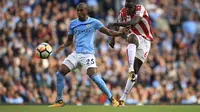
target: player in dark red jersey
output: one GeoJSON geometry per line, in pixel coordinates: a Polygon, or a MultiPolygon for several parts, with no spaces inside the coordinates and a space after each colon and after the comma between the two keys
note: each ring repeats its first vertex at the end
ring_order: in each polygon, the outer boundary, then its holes
{"type": "MultiPolygon", "coordinates": [[[[135,0],[126,0],[125,4],[125,8],[122,8],[120,11],[118,19],[118,22],[114,23],[110,23],[109,26],[120,26],[120,29],[124,28],[128,29],[127,41],[128,41],[127,53],[129,66],[129,75],[122,97],[121,97],[119,102],[121,106],[125,106],[125,101],[128,94],[135,83],[137,79],[138,73],[140,68],[146,59],[150,49],[152,39],[153,40],[151,24],[149,19],[148,14],[144,7],[135,3],[135,0]]],[[[111,47],[114,47],[115,40],[112,38],[109,43],[111,47]]]]}

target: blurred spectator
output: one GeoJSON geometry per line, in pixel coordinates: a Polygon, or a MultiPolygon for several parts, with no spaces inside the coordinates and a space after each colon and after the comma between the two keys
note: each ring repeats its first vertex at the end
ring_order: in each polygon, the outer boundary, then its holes
{"type": "Polygon", "coordinates": [[[183,23],[183,31],[187,33],[187,34],[191,34],[192,36],[196,33],[197,29],[197,24],[194,20],[194,14],[191,12],[189,15],[189,16],[188,20],[183,23]]]}

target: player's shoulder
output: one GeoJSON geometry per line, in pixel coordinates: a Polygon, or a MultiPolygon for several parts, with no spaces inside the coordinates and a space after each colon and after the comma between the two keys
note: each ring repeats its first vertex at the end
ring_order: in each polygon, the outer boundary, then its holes
{"type": "Polygon", "coordinates": [[[94,23],[92,24],[101,23],[98,19],[91,17],[89,17],[88,22],[89,23],[94,23]]]}
{"type": "Polygon", "coordinates": [[[135,5],[136,12],[138,10],[145,10],[144,6],[140,4],[139,4],[135,5]]]}
{"type": "Polygon", "coordinates": [[[100,21],[98,19],[91,17],[89,17],[89,21],[100,21]]]}
{"type": "Polygon", "coordinates": [[[126,13],[126,9],[125,8],[121,8],[120,13],[126,13]]]}
{"type": "Polygon", "coordinates": [[[72,25],[78,22],[78,21],[77,17],[76,19],[72,19],[70,22],[71,26],[72,25]]]}
{"type": "Polygon", "coordinates": [[[126,9],[124,8],[122,8],[119,13],[120,16],[121,14],[121,17],[126,17],[126,9]]]}
{"type": "Polygon", "coordinates": [[[74,23],[78,22],[78,21],[77,17],[76,19],[72,19],[70,22],[70,23],[74,23]]]}

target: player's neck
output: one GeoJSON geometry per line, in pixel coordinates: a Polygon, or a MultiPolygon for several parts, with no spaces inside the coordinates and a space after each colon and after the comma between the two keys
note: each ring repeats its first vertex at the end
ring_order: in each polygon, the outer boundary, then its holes
{"type": "Polygon", "coordinates": [[[87,20],[89,17],[87,15],[86,17],[82,19],[80,18],[77,19],[82,22],[87,20]]]}

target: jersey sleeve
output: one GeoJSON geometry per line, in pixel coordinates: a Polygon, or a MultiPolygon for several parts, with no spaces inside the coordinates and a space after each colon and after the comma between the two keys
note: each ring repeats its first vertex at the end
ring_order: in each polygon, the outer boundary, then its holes
{"type": "Polygon", "coordinates": [[[72,28],[71,27],[71,21],[68,26],[68,35],[73,35],[74,33],[72,28]]]}
{"type": "Polygon", "coordinates": [[[136,5],[135,10],[136,8],[136,12],[135,16],[138,16],[143,17],[144,13],[145,13],[145,9],[144,6],[140,5],[136,5]]]}
{"type": "Polygon", "coordinates": [[[99,30],[100,28],[104,26],[99,20],[95,20],[95,29],[99,30]]]}
{"type": "Polygon", "coordinates": [[[122,12],[120,10],[120,13],[118,15],[117,22],[122,22],[122,12]]]}
{"type": "Polygon", "coordinates": [[[119,13],[118,15],[117,22],[123,22],[123,10],[125,9],[122,8],[119,13]]]}

